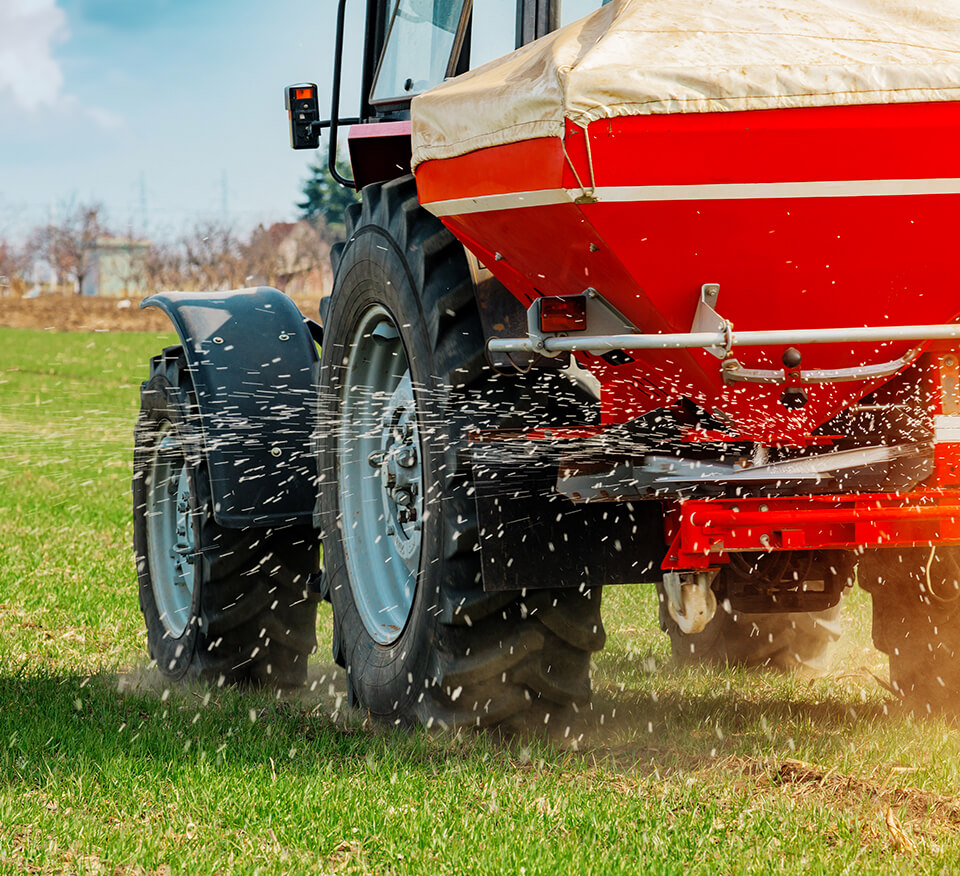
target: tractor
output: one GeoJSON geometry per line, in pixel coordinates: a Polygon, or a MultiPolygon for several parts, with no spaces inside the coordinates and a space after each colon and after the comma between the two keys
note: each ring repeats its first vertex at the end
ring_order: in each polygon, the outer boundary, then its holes
{"type": "Polygon", "coordinates": [[[347,0],[338,0],[331,117],[321,120],[317,85],[302,82],[285,89],[292,147],[316,150],[326,130],[330,174],[363,195],[345,214],[346,240],[333,248],[334,288],[315,323],[277,289],[155,294],[143,303],[166,311],[181,340],[152,359],[135,436],[134,541],[149,651],[166,677],[294,687],[304,684],[320,602],[333,606],[333,659],[345,669],[349,700],[380,720],[486,726],[525,715],[549,720],[589,701],[591,655],[605,645],[600,596],[608,585],[647,584],[659,593],[659,621],[678,661],[817,667],[835,636],[841,594],[857,583],[873,596],[873,640],[890,658],[891,686],[911,704],[936,709],[960,693],[960,305],[950,291],[960,179],[957,44],[960,16],[944,5],[919,14],[906,1],[835,5],[812,0],[682,4],[659,0],[366,0],[360,112],[339,116],[347,0]],[[344,178],[335,160],[345,128],[353,179],[344,178]]]}

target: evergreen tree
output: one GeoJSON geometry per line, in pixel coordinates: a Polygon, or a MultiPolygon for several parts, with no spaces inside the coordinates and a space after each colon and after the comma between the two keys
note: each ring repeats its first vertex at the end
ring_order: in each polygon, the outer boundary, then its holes
{"type": "MultiPolygon", "coordinates": [[[[300,212],[300,217],[314,222],[322,218],[328,226],[342,223],[345,209],[351,204],[359,200],[359,194],[352,189],[345,188],[335,181],[330,174],[325,160],[316,160],[309,165],[310,176],[303,185],[304,200],[297,203],[300,212]]],[[[351,174],[351,169],[347,161],[339,160],[336,167],[342,176],[349,178],[351,174]]]]}

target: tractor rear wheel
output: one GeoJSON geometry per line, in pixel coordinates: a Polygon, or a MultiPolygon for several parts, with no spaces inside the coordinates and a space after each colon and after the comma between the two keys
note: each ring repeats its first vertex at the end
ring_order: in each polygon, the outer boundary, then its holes
{"type": "Polygon", "coordinates": [[[953,547],[868,550],[861,558],[858,570],[858,583],[872,595],[873,611],[872,633],[875,646],[888,655],[891,686],[908,706],[920,712],[931,712],[957,709],[957,697],[960,693],[960,549],[953,547]]]}
{"type": "Polygon", "coordinates": [[[670,637],[673,658],[678,664],[691,666],[701,663],[763,667],[783,670],[802,669],[818,672],[826,670],[830,647],[837,641],[841,632],[839,604],[831,608],[815,612],[749,613],[726,609],[723,604],[718,605],[716,614],[701,633],[690,635],[683,634],[665,608],[661,590],[660,624],[670,637]]]}
{"type": "Polygon", "coordinates": [[[195,677],[219,683],[249,683],[294,688],[305,683],[308,656],[316,649],[316,604],[307,594],[307,575],[318,566],[318,545],[313,527],[226,529],[214,520],[208,473],[202,452],[198,415],[191,377],[182,348],[173,346],[152,360],[149,380],[141,388],[141,412],[136,426],[133,487],[134,509],[134,541],[141,607],[146,625],[149,652],[163,674],[172,679],[195,677]]]}
{"type": "Polygon", "coordinates": [[[364,189],[363,202],[347,211],[347,242],[337,255],[335,288],[326,322],[320,370],[318,447],[325,572],[334,612],[334,657],[347,671],[350,699],[378,718],[408,723],[491,724],[537,709],[555,718],[571,704],[585,703],[590,695],[590,654],[604,645],[599,591],[484,592],[482,581],[478,524],[467,451],[468,431],[497,425],[503,413],[516,417],[517,377],[496,375],[485,363],[483,336],[463,248],[440,222],[419,206],[412,176],[364,189]]]}
{"type": "Polygon", "coordinates": [[[826,670],[831,647],[841,636],[840,603],[819,611],[767,612],[746,612],[732,608],[723,595],[731,583],[767,579],[767,584],[788,581],[797,574],[818,574],[836,581],[837,592],[852,583],[853,565],[851,557],[841,552],[832,552],[828,557],[817,560],[819,567],[813,566],[809,551],[796,554],[764,554],[751,559],[749,555],[732,555],[730,564],[721,569],[713,588],[720,594],[716,614],[703,631],[692,635],[683,634],[670,614],[663,588],[659,588],[660,603],[659,610],[661,628],[670,636],[673,658],[680,664],[715,663],[786,670],[801,669],[817,672],[826,670]]]}

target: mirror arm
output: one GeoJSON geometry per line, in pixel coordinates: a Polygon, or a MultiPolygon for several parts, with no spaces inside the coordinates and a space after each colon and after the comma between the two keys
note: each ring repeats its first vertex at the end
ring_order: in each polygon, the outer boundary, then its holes
{"type": "MultiPolygon", "coordinates": [[[[346,0],[339,0],[337,17],[333,80],[331,116],[329,123],[330,132],[329,139],[328,168],[333,179],[342,186],[356,190],[355,180],[345,178],[338,172],[337,165],[338,127],[341,122],[339,115],[344,34],[346,0]]],[[[353,121],[344,119],[344,124],[353,121]]]]}

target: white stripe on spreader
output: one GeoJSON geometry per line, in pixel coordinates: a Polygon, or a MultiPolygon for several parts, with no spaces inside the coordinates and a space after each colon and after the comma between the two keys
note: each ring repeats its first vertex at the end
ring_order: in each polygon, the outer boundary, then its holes
{"type": "Polygon", "coordinates": [[[566,189],[552,189],[498,194],[432,202],[422,205],[428,210],[438,217],[483,212],[570,203],[581,193],[577,190],[572,196],[566,189]]]}
{"type": "MultiPolygon", "coordinates": [[[[892,179],[689,185],[622,186],[597,187],[593,193],[598,202],[627,202],[662,201],[825,198],[960,194],[960,178],[936,178],[932,179],[892,179]]],[[[573,202],[584,193],[578,189],[555,189],[490,195],[433,202],[423,206],[439,217],[573,202]]]]}

